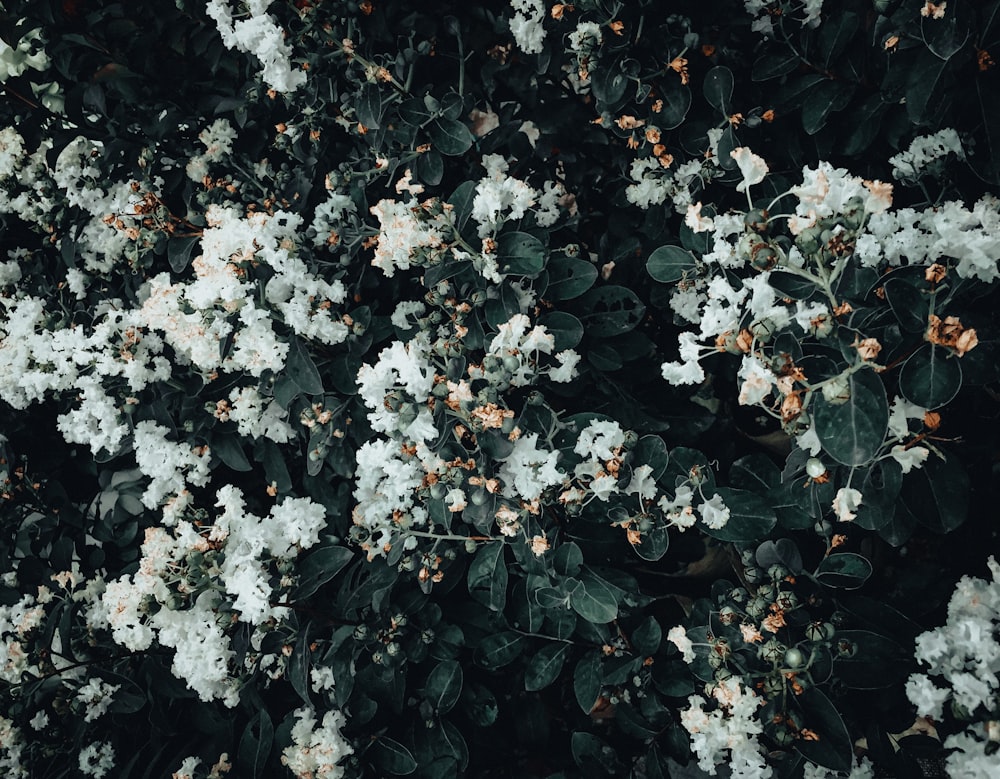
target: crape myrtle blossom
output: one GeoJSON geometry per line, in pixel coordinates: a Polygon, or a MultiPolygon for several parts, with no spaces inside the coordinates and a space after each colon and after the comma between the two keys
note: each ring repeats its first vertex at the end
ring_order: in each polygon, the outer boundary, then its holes
{"type": "Polygon", "coordinates": [[[206,701],[218,699],[231,708],[238,702],[240,682],[226,630],[233,620],[219,613],[220,605],[228,603],[238,620],[258,627],[269,620],[282,620],[288,613],[287,607],[275,606],[274,569],[279,562],[296,559],[300,551],[318,543],[320,531],[326,527],[325,509],[307,498],[288,498],[273,507],[265,518],[247,511],[241,490],[228,485],[217,491],[217,507],[223,509],[211,526],[198,526],[184,518],[173,518],[169,532],[165,527],[151,527],[146,530],[138,572],[108,582],[102,595],[89,608],[87,619],[92,628],[110,629],[114,641],[135,652],[151,647],[153,641],[175,650],[171,671],[206,701]],[[195,587],[194,582],[205,578],[206,569],[211,569],[214,581],[208,589],[195,587]],[[188,595],[201,589],[197,597],[188,595]]]}
{"type": "Polygon", "coordinates": [[[515,12],[509,21],[510,30],[518,47],[526,54],[536,54],[541,52],[546,32],[543,26],[543,22],[546,10],[544,3],[540,0],[510,0],[510,6],[515,12]]]}
{"type": "Polygon", "coordinates": [[[944,747],[955,750],[947,759],[948,776],[976,778],[994,776],[997,758],[989,752],[988,745],[1000,740],[997,723],[997,709],[1000,698],[1000,644],[998,630],[1000,623],[1000,564],[991,556],[988,562],[991,581],[963,575],[948,602],[948,618],[945,625],[919,635],[916,640],[915,657],[923,666],[922,671],[910,676],[906,685],[907,696],[920,714],[940,720],[947,704],[958,719],[971,723],[966,729],[946,737],[944,747]]]}
{"type": "MultiPolygon", "coordinates": [[[[680,712],[680,723],[691,736],[691,747],[698,760],[698,767],[714,777],[717,773],[717,766],[727,763],[734,777],[766,779],[772,776],[772,768],[764,763],[763,748],[756,737],[763,733],[763,725],[755,714],[765,701],[754,693],[752,689],[742,684],[739,677],[733,676],[725,680],[707,685],[707,698],[696,694],[688,697],[688,707],[680,712]],[[714,708],[705,709],[714,704],[714,708]]],[[[675,635],[673,639],[683,651],[687,652],[681,636],[675,635]]]]}
{"type": "Polygon", "coordinates": [[[292,52],[284,37],[284,32],[267,10],[274,0],[246,0],[243,4],[250,13],[249,18],[233,19],[233,10],[229,0],[208,0],[206,12],[215,21],[225,47],[254,55],[263,67],[261,75],[266,85],[279,92],[293,92],[306,81],[306,73],[302,70],[292,68],[290,59],[292,52]]]}

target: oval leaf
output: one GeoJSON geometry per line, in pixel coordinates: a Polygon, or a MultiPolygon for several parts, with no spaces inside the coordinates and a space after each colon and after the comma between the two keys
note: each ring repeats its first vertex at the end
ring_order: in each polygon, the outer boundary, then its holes
{"type": "Polygon", "coordinates": [[[439,715],[449,712],[458,700],[463,688],[463,672],[460,664],[454,660],[444,660],[435,667],[428,676],[424,691],[424,695],[439,715]]]}
{"type": "Polygon", "coordinates": [[[849,399],[839,404],[829,403],[819,392],[813,398],[813,416],[816,432],[825,451],[836,461],[849,466],[865,465],[875,456],[882,444],[888,427],[889,409],[884,386],[875,371],[862,369],[848,378],[849,399]]]}
{"type": "Polygon", "coordinates": [[[947,350],[934,344],[925,344],[906,360],[900,371],[899,380],[899,388],[902,395],[912,403],[930,409],[938,408],[952,400],[961,388],[963,375],[959,359],[951,356],[947,350]]]}
{"type": "Polygon", "coordinates": [[[654,280],[665,283],[673,283],[681,280],[686,273],[694,270],[696,263],[694,255],[680,247],[671,245],[666,245],[660,247],[652,252],[646,263],[647,272],[654,280]]]}
{"type": "Polygon", "coordinates": [[[545,646],[531,657],[525,671],[525,690],[530,691],[541,690],[553,682],[558,676],[562,668],[571,645],[563,643],[553,643],[545,646]]]}
{"type": "Polygon", "coordinates": [[[871,563],[863,556],[853,553],[837,553],[826,557],[820,564],[816,573],[816,579],[826,586],[847,589],[856,589],[862,586],[872,574],[873,569],[871,563]]]}

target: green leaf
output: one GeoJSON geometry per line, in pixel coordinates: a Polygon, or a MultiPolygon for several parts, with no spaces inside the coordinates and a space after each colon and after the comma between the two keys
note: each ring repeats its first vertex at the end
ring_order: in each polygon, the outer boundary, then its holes
{"type": "Polygon", "coordinates": [[[508,579],[508,573],[504,558],[505,545],[503,540],[486,543],[478,549],[470,565],[467,577],[469,592],[473,598],[494,611],[502,611],[505,604],[508,579]]]}
{"type": "Polygon", "coordinates": [[[247,472],[252,470],[252,466],[241,446],[241,439],[238,435],[230,433],[216,433],[211,436],[209,443],[210,450],[213,454],[218,456],[223,463],[232,470],[240,472],[247,472]]]}
{"type": "Polygon", "coordinates": [[[661,96],[664,103],[660,113],[656,115],[656,126],[662,130],[671,130],[680,126],[684,121],[690,109],[692,98],[690,88],[675,81],[669,86],[664,87],[661,96]]]}
{"type": "Polygon", "coordinates": [[[781,482],[781,474],[779,469],[767,456],[760,453],[754,453],[740,458],[733,462],[729,474],[729,482],[735,488],[757,492],[764,492],[778,486],[781,482]]]}
{"type": "Polygon", "coordinates": [[[856,589],[861,587],[871,576],[873,569],[871,563],[863,556],[853,553],[834,553],[823,559],[816,571],[816,577],[818,581],[826,586],[845,589],[856,589]]]}
{"type": "Polygon", "coordinates": [[[272,746],[274,731],[273,723],[266,709],[262,708],[250,721],[245,728],[239,744],[237,753],[238,763],[245,775],[257,779],[265,775],[266,765],[272,746]]]}
{"type": "Polygon", "coordinates": [[[525,691],[538,691],[548,686],[557,678],[564,664],[571,645],[564,643],[549,643],[532,656],[527,665],[525,672],[525,691]]]}
{"type": "Polygon", "coordinates": [[[580,342],[584,334],[584,327],[578,318],[568,313],[560,311],[554,311],[540,318],[538,323],[545,327],[555,338],[554,352],[575,348],[580,342]]]}
{"type": "Polygon", "coordinates": [[[429,151],[421,155],[414,160],[414,168],[415,174],[419,181],[429,186],[437,186],[441,183],[444,173],[444,167],[443,160],[440,154],[433,150],[429,151]]]}
{"type": "Polygon", "coordinates": [[[923,50],[919,55],[909,74],[905,98],[906,110],[911,122],[919,126],[931,122],[939,109],[942,101],[945,77],[948,62],[939,58],[929,51],[923,50]]]}
{"type": "Polygon", "coordinates": [[[882,287],[885,297],[897,319],[902,329],[908,332],[922,332],[927,328],[929,311],[929,298],[925,295],[908,279],[890,276],[883,282],[882,287]]]}
{"type": "Polygon", "coordinates": [[[651,477],[655,480],[659,479],[666,470],[669,460],[668,450],[662,438],[657,435],[646,435],[641,438],[631,452],[632,457],[631,461],[633,469],[641,465],[647,465],[651,467],[651,477]]]}
{"type": "Polygon", "coordinates": [[[732,113],[731,105],[734,83],[734,77],[729,68],[722,66],[712,67],[705,76],[703,87],[704,95],[709,104],[719,111],[723,116],[727,117],[732,113]]]}
{"type": "Polygon", "coordinates": [[[856,13],[849,11],[844,11],[825,18],[820,26],[819,39],[820,52],[823,59],[823,68],[830,69],[843,54],[860,26],[860,18],[856,13]]]}
{"type": "Polygon", "coordinates": [[[785,75],[795,70],[801,62],[799,55],[793,51],[789,50],[784,52],[763,54],[753,62],[751,77],[753,81],[765,81],[785,75]]]}
{"type": "Polygon", "coordinates": [[[758,567],[766,569],[773,565],[782,565],[792,573],[797,575],[803,570],[801,553],[793,540],[786,538],[782,538],[775,541],[767,540],[757,548],[755,555],[758,567]]]}
{"type": "Polygon", "coordinates": [[[592,650],[579,660],[574,671],[573,680],[574,694],[577,702],[584,714],[589,714],[593,708],[600,694],[602,682],[601,656],[596,650],[592,650]]]}
{"type": "Polygon", "coordinates": [[[899,380],[899,389],[901,394],[912,403],[930,409],[941,407],[953,399],[961,389],[963,375],[959,358],[952,356],[946,348],[930,343],[923,345],[909,357],[900,369],[899,380]]]}
{"type": "Polygon", "coordinates": [[[858,106],[853,111],[850,131],[844,141],[844,153],[852,156],[860,154],[866,150],[877,136],[879,131],[883,115],[889,107],[883,100],[879,92],[868,97],[858,106]]]}
{"type": "Polygon", "coordinates": [[[583,554],[579,547],[575,542],[569,541],[561,544],[557,547],[553,556],[553,567],[556,572],[564,576],[575,577],[578,575],[583,563],[583,554]]]}
{"type": "Polygon", "coordinates": [[[546,266],[549,276],[549,280],[544,297],[551,301],[569,300],[577,297],[592,287],[598,275],[598,270],[594,264],[585,260],[569,257],[563,254],[557,254],[552,256],[546,266]]]}
{"type": "Polygon", "coordinates": [[[694,270],[696,265],[696,260],[693,254],[678,246],[666,245],[658,248],[651,253],[646,264],[647,271],[654,280],[664,283],[673,283],[681,280],[688,273],[694,270]]]}
{"type": "Polygon", "coordinates": [[[849,82],[834,80],[828,80],[812,90],[803,102],[802,111],[802,124],[806,134],[815,135],[826,125],[829,115],[843,109],[855,92],[856,86],[849,82]]]}
{"type": "Polygon", "coordinates": [[[961,526],[967,518],[970,500],[971,483],[969,475],[956,458],[946,452],[942,457],[932,452],[921,468],[905,476],[897,503],[898,508],[905,510],[919,523],[937,533],[951,532],[961,526]]]}
{"type": "Polygon", "coordinates": [[[654,617],[649,616],[633,631],[632,638],[632,646],[641,654],[647,656],[651,656],[655,654],[659,648],[662,641],[662,630],[659,624],[654,617]]]}
{"type": "Polygon", "coordinates": [[[602,580],[591,573],[588,569],[584,568],[577,587],[570,593],[570,602],[573,609],[583,618],[594,624],[605,624],[615,619],[618,614],[618,602],[612,589],[602,580]]]}
{"type": "Polygon", "coordinates": [[[593,734],[581,731],[576,731],[572,733],[570,745],[574,761],[583,771],[585,777],[594,777],[623,776],[625,770],[615,751],[608,746],[603,740],[593,734]]]}
{"type": "Polygon", "coordinates": [[[472,213],[473,204],[477,190],[477,182],[469,180],[460,184],[448,198],[446,202],[453,207],[453,213],[456,228],[459,232],[463,231],[472,213]]]}
{"type": "Polygon", "coordinates": [[[545,250],[541,241],[533,235],[521,232],[509,232],[499,236],[497,240],[497,260],[500,272],[506,275],[523,276],[536,276],[545,266],[545,250]]]}
{"type": "Polygon", "coordinates": [[[600,102],[599,109],[604,110],[621,100],[630,83],[628,77],[622,70],[620,61],[611,60],[604,63],[591,74],[591,87],[593,96],[600,102]]]}
{"type": "Polygon", "coordinates": [[[439,117],[426,127],[433,148],[445,156],[457,156],[463,154],[471,148],[474,141],[474,137],[466,125],[454,119],[439,117]]]}
{"type": "Polygon", "coordinates": [[[853,689],[883,689],[904,682],[912,670],[912,659],[904,648],[894,640],[870,631],[862,630],[838,630],[835,639],[834,673],[840,682],[853,689]]]}
{"type": "Polygon", "coordinates": [[[287,675],[293,689],[305,703],[312,705],[310,698],[310,681],[309,677],[311,658],[309,631],[311,624],[307,623],[298,636],[291,655],[289,658],[287,675]]]}
{"type": "Polygon", "coordinates": [[[257,459],[263,464],[266,480],[274,485],[279,494],[284,494],[291,490],[293,484],[280,448],[275,442],[269,439],[258,439],[259,452],[255,452],[257,459]]]}
{"type": "Polygon", "coordinates": [[[800,728],[808,728],[820,737],[816,740],[797,739],[794,743],[795,749],[807,759],[830,770],[849,773],[854,765],[853,743],[841,716],[832,702],[817,687],[810,687],[791,700],[802,711],[801,722],[796,717],[796,722],[800,728]]]}
{"type": "Polygon", "coordinates": [[[314,549],[300,558],[297,563],[298,585],[294,591],[293,600],[302,600],[311,596],[321,587],[332,579],[349,563],[354,559],[355,554],[353,550],[338,546],[325,546],[314,549]]]}
{"type": "Polygon", "coordinates": [[[286,358],[285,373],[305,394],[322,394],[324,390],[321,377],[312,359],[298,338],[293,337],[289,343],[289,350],[286,358]]]}
{"type": "Polygon", "coordinates": [[[638,544],[633,544],[633,548],[640,558],[652,562],[660,560],[666,553],[669,547],[670,538],[669,529],[666,525],[658,523],[651,529],[642,533],[638,544]]]}
{"type": "Polygon", "coordinates": [[[428,676],[424,689],[424,696],[431,704],[438,715],[443,715],[452,709],[457,702],[461,694],[463,686],[463,672],[460,663],[454,660],[444,660],[437,665],[428,676]]]}
{"type": "Polygon", "coordinates": [[[200,240],[198,236],[191,237],[180,237],[170,238],[167,243],[167,251],[168,261],[172,270],[178,274],[182,273],[190,262],[193,253],[200,240]]]}
{"type": "Polygon", "coordinates": [[[359,122],[368,129],[379,129],[382,111],[382,98],[380,89],[376,84],[366,83],[361,86],[355,105],[356,115],[359,122]]]}
{"type": "Polygon", "coordinates": [[[519,656],[523,648],[524,636],[510,631],[505,631],[497,634],[490,635],[483,639],[474,651],[474,659],[477,664],[486,669],[493,670],[506,666],[519,656]]]}
{"type": "Polygon", "coordinates": [[[729,488],[719,488],[715,491],[721,496],[725,505],[730,511],[729,521],[719,529],[710,529],[703,522],[699,522],[699,529],[707,535],[723,541],[736,542],[747,542],[760,541],[766,538],[777,523],[777,517],[773,508],[763,496],[748,491],[729,488]]]}
{"type": "Polygon", "coordinates": [[[498,705],[494,694],[484,684],[472,683],[465,686],[461,699],[462,709],[465,714],[472,723],[480,727],[488,727],[496,721],[498,714],[498,705]]]}
{"type": "Polygon", "coordinates": [[[395,775],[407,775],[415,772],[418,766],[417,762],[407,747],[391,738],[383,736],[375,741],[369,751],[376,766],[383,771],[395,775]]]}
{"type": "Polygon", "coordinates": [[[848,377],[849,399],[839,404],[830,403],[819,393],[815,393],[811,409],[816,431],[824,450],[837,462],[850,466],[865,465],[875,456],[882,444],[888,427],[889,413],[885,389],[880,378],[873,370],[862,369],[848,377]]]}
{"type": "Polygon", "coordinates": [[[631,331],[641,323],[645,310],[645,306],[632,290],[622,286],[609,285],[592,289],[577,300],[582,312],[580,318],[588,335],[598,338],[611,337],[631,331]]]}

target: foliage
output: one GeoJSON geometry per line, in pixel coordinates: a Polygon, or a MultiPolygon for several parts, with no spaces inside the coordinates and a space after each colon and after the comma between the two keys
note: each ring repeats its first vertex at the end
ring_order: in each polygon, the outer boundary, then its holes
{"type": "MultiPolygon", "coordinates": [[[[1000,216],[996,90],[1000,2],[763,0],[694,2],[460,3],[183,0],[157,9],[102,0],[16,0],[0,8],[0,228],[7,253],[0,265],[0,764],[14,777],[660,776],[713,774],[788,777],[917,775],[917,760],[953,747],[989,767],[1000,735],[995,667],[945,668],[932,650],[955,581],[986,568],[995,455],[1000,216]],[[936,691],[918,660],[955,689],[936,691]]],[[[958,592],[990,590],[965,578],[958,592]]]]}

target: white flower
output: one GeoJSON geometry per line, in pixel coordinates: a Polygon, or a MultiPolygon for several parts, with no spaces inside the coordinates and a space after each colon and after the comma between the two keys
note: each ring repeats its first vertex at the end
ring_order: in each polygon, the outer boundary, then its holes
{"type": "Polygon", "coordinates": [[[862,504],[862,495],[857,489],[846,487],[842,487],[838,491],[833,502],[833,508],[838,520],[844,522],[851,521],[855,518],[857,508],[862,504]]]}
{"type": "Polygon", "coordinates": [[[762,182],[769,171],[768,166],[762,158],[752,153],[748,147],[739,147],[731,150],[730,155],[737,163],[743,177],[742,182],[736,186],[737,191],[745,192],[751,186],[762,182]]]}
{"type": "Polygon", "coordinates": [[[909,473],[913,468],[920,468],[927,459],[929,455],[929,451],[926,447],[917,446],[907,447],[901,444],[893,447],[890,452],[891,456],[900,464],[903,474],[909,473]]]}
{"type": "Polygon", "coordinates": [[[693,644],[687,636],[683,626],[675,626],[668,631],[667,640],[674,644],[680,651],[685,662],[690,663],[694,662],[695,658],[695,654],[693,650],[693,644]]]}
{"type": "Polygon", "coordinates": [[[540,0],[511,0],[510,6],[517,12],[509,21],[510,29],[516,44],[525,54],[536,54],[542,52],[542,43],[546,34],[543,24],[545,9],[544,3],[540,0]]]}
{"type": "Polygon", "coordinates": [[[700,513],[705,524],[710,529],[717,530],[722,528],[728,523],[730,516],[730,510],[725,505],[722,498],[719,494],[714,494],[712,498],[698,506],[698,512],[700,513]]]}

